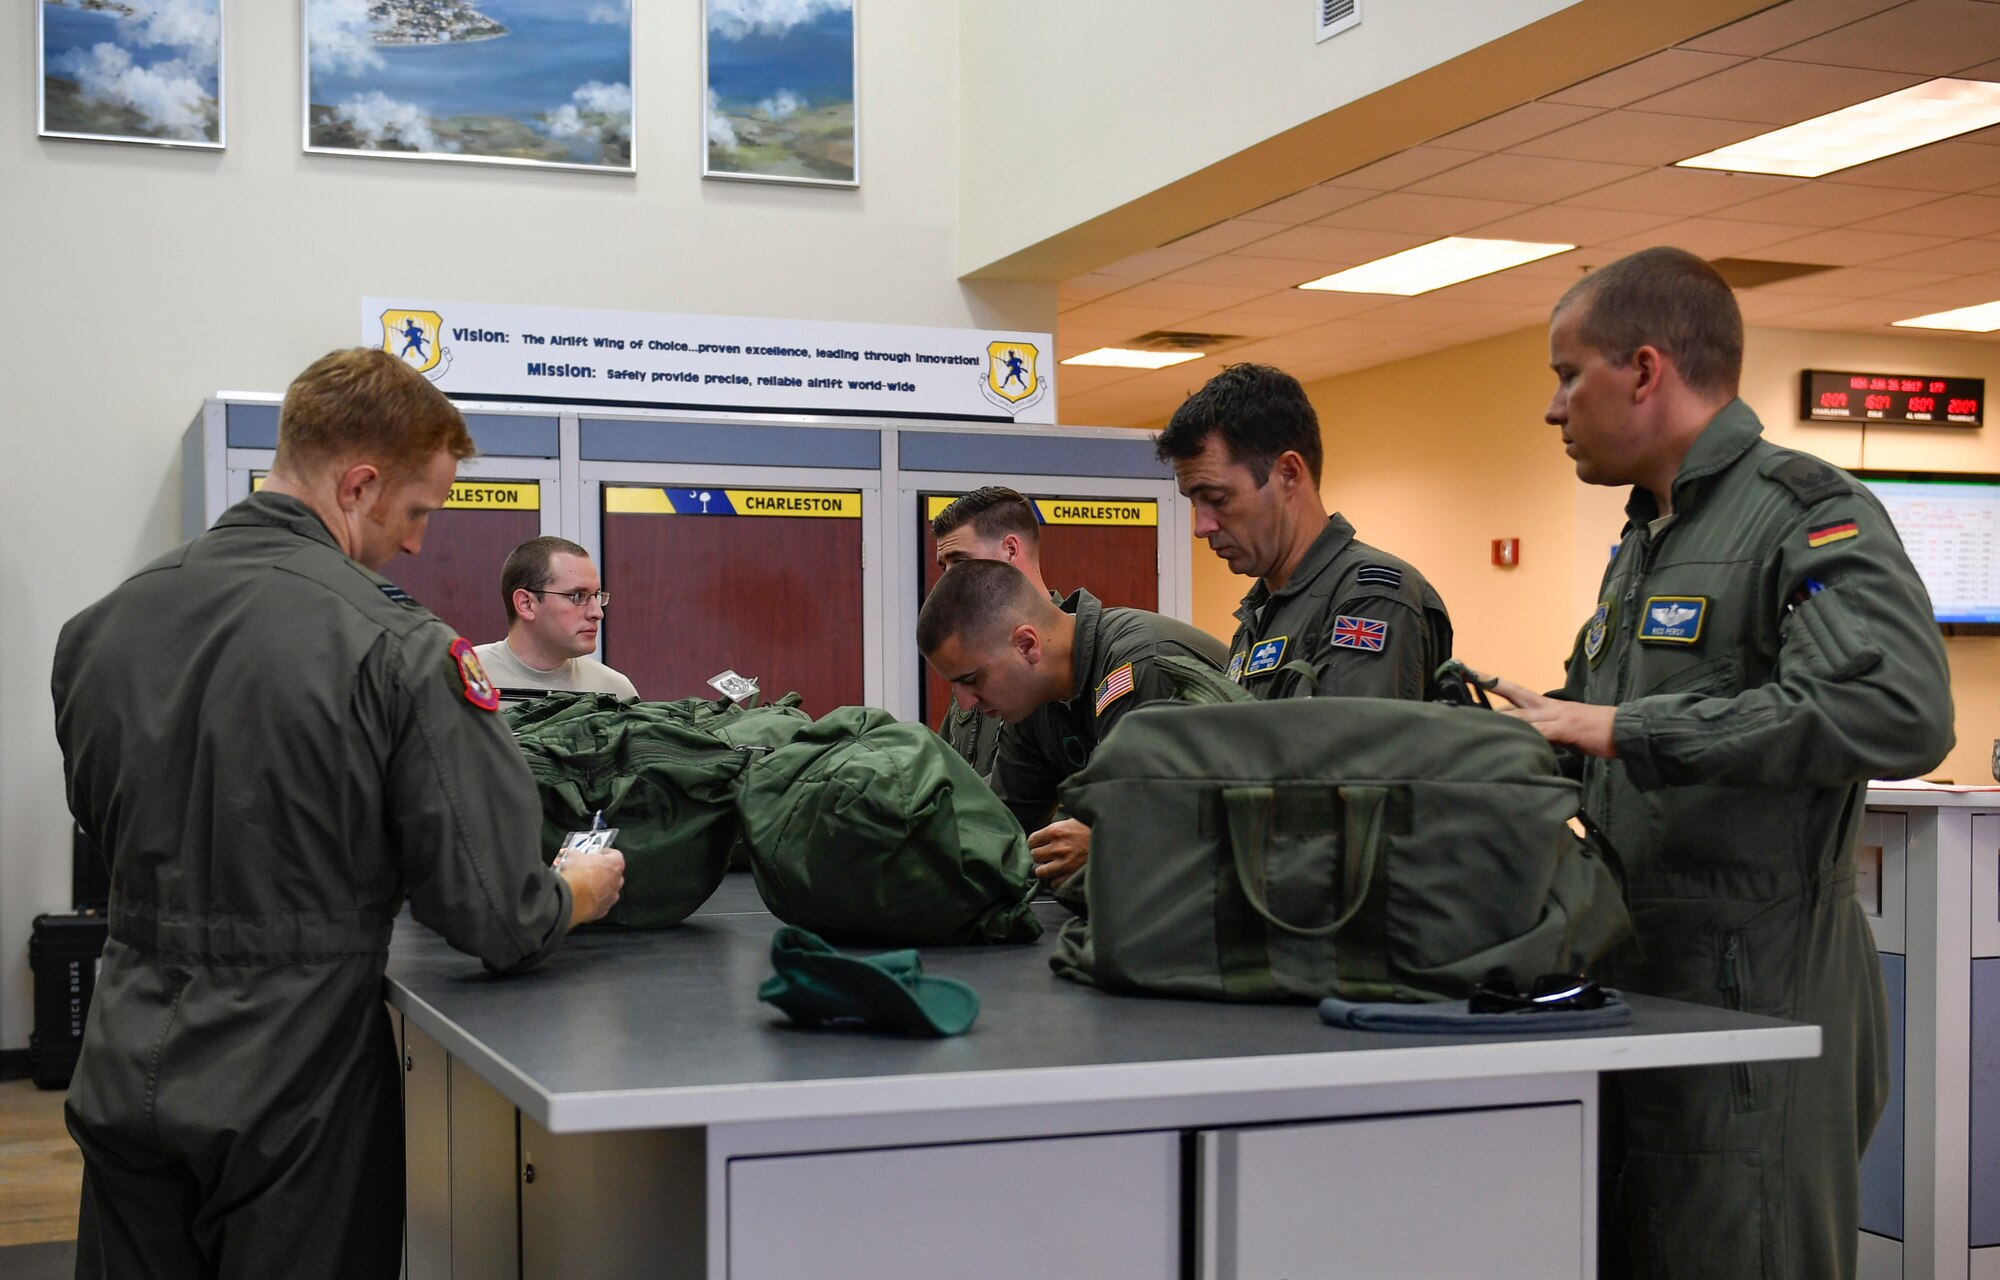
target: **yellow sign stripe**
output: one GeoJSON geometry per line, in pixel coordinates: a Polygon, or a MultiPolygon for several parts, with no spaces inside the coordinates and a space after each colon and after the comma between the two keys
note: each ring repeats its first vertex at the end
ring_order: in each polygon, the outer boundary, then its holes
{"type": "Polygon", "coordinates": [[[1058,525],[1137,526],[1157,527],[1159,521],[1158,504],[1155,500],[1112,498],[1064,498],[1060,499],[1036,499],[1035,504],[1045,524],[1058,525]]]}
{"type": "Polygon", "coordinates": [[[862,494],[852,491],[815,491],[670,487],[606,486],[603,497],[605,512],[615,514],[662,514],[860,519],[862,512],[862,494]]]}
{"type": "Polygon", "coordinates": [[[928,496],[925,521],[934,521],[952,502],[956,501],[956,495],[933,494],[928,496]]]}
{"type": "Polygon", "coordinates": [[[603,501],[605,512],[615,514],[673,514],[673,508],[665,490],[656,487],[607,486],[603,491],[603,501]]]}
{"type": "MultiPolygon", "coordinates": [[[[455,482],[444,505],[445,509],[540,511],[541,507],[541,486],[539,481],[505,482],[467,480],[455,482]]],[[[265,487],[268,473],[254,472],[251,478],[252,492],[259,492],[265,487]]]]}

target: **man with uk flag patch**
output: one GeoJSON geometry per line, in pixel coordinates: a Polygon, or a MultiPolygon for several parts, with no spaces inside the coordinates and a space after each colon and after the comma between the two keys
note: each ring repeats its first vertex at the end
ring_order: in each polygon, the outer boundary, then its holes
{"type": "Polygon", "coordinates": [[[1554,308],[1549,345],[1558,387],[1547,411],[1582,482],[1631,487],[1622,537],[1568,661],[1565,687],[1545,697],[1506,680],[1495,684],[1518,716],[1571,756],[1583,783],[1583,804],[1623,856],[1634,936],[1595,975],[1637,992],[1819,1024],[1823,1050],[1811,1060],[1609,1074],[1605,1079],[1604,1276],[1852,1279],[1857,1274],[1859,1163],[1889,1089],[1888,1009],[1877,951],[1854,892],[1856,847],[1869,779],[1913,776],[1936,766],[1954,742],[1949,670],[1928,596],[1881,504],[1850,476],[1813,457],[1771,444],[1737,390],[1745,341],[1739,308],[1724,279],[1693,253],[1659,247],[1628,256],[1585,276],[1554,308]]]}
{"type": "Polygon", "coordinates": [[[1352,523],[1326,511],[1320,492],[1322,449],[1317,413],[1296,379],[1268,365],[1230,365],[1182,403],[1156,442],[1156,454],[1174,467],[1180,490],[1193,505],[1194,529],[1235,572],[1258,579],[1240,605],[1226,675],[1261,699],[1321,695],[1427,698],[1435,692],[1434,673],[1451,654],[1452,628],[1443,602],[1420,573],[1407,563],[1357,540],[1352,523]]]}

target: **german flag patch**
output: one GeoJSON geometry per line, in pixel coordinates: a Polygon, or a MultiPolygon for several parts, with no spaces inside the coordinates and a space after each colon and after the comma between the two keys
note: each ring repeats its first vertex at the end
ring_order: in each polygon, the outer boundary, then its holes
{"type": "Polygon", "coordinates": [[[1818,548],[1836,542],[1858,536],[1859,531],[1857,522],[1852,519],[1844,519],[1808,529],[1807,538],[1809,547],[1818,548]]]}

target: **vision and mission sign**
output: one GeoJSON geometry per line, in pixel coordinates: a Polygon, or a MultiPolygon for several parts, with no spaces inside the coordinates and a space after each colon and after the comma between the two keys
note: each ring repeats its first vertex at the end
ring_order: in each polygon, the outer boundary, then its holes
{"type": "Polygon", "coordinates": [[[503,305],[406,298],[363,298],[361,319],[364,345],[381,346],[457,398],[784,413],[880,415],[1052,424],[1055,420],[1054,350],[1050,334],[503,305]]]}

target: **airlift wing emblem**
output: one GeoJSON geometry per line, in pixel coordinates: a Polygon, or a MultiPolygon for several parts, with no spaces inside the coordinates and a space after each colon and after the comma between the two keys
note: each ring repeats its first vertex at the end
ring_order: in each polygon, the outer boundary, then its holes
{"type": "Polygon", "coordinates": [[[1034,344],[1014,341],[994,341],[987,345],[987,366],[981,389],[991,401],[1004,407],[1024,407],[1034,402],[1045,388],[1037,368],[1038,350],[1034,344]]]}
{"type": "Polygon", "coordinates": [[[420,373],[430,373],[445,355],[441,344],[442,318],[436,311],[392,310],[382,312],[383,336],[382,349],[402,360],[420,373]]]}

